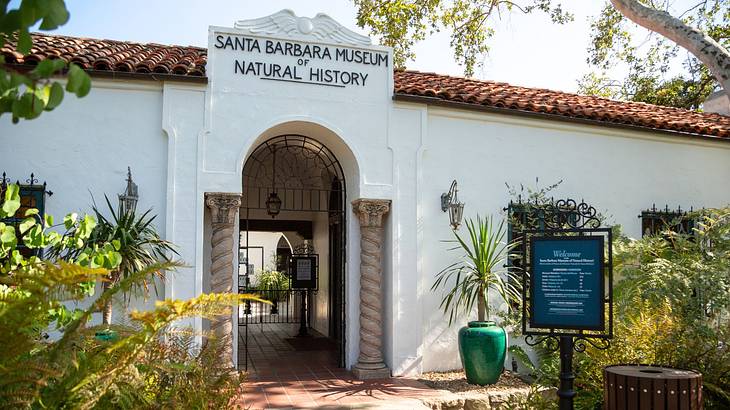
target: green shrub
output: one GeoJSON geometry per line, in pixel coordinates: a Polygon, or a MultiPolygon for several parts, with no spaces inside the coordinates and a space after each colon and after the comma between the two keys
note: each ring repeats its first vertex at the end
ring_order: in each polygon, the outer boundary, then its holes
{"type": "Polygon", "coordinates": [[[102,408],[145,409],[168,408],[219,408],[228,405],[238,386],[238,376],[224,367],[216,342],[211,338],[201,349],[192,349],[192,335],[181,337],[170,331],[172,324],[195,315],[210,318],[226,315],[243,300],[256,299],[248,295],[226,294],[204,294],[187,301],[171,300],[159,301],[153,310],[128,313],[127,326],[87,326],[91,315],[100,312],[115,297],[138,288],[156,272],[173,269],[178,265],[172,262],[154,263],[140,267],[114,280],[86,309],[68,308],[87,300],[100,281],[110,281],[110,273],[123,263],[118,241],[102,243],[89,240],[96,225],[94,217],[69,215],[64,220],[65,234],[46,230],[54,224],[50,216],[40,220],[36,210],[27,211],[18,228],[1,221],[14,215],[20,205],[17,186],[8,185],[0,209],[0,346],[0,408],[57,408],[80,409],[102,408]],[[17,250],[20,242],[31,249],[50,248],[65,259],[45,260],[35,256],[25,257],[17,250]],[[61,336],[54,340],[47,338],[47,330],[57,330],[61,336]],[[99,340],[98,332],[108,332],[111,340],[99,340]]]}

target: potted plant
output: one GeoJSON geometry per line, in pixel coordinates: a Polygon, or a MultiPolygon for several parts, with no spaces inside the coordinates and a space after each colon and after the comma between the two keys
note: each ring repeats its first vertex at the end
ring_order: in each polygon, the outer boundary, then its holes
{"type": "Polygon", "coordinates": [[[461,328],[458,335],[460,357],[469,383],[481,385],[493,384],[497,382],[503,370],[506,353],[507,339],[506,331],[491,320],[489,292],[494,291],[509,306],[518,296],[517,281],[513,274],[504,268],[508,253],[512,246],[503,241],[505,233],[504,220],[496,226],[491,217],[484,219],[478,216],[476,220],[466,219],[468,238],[463,238],[458,232],[454,231],[455,240],[447,241],[456,244],[452,249],[465,253],[461,260],[447,267],[438,273],[432,291],[442,287],[446,290],[440,306],[449,317],[449,326],[459,314],[472,312],[476,303],[478,320],[468,322],[468,326],[461,328]]]}
{"type": "Polygon", "coordinates": [[[289,289],[289,277],[283,272],[271,269],[261,270],[258,276],[258,288],[261,292],[262,297],[272,302],[271,314],[278,314],[278,303],[289,289]]]}

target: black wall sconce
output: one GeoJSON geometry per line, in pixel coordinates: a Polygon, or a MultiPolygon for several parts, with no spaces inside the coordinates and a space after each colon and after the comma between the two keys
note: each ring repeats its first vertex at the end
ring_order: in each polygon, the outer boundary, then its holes
{"type": "Polygon", "coordinates": [[[458,229],[462,221],[463,215],[464,203],[458,200],[458,185],[456,179],[452,183],[448,192],[441,195],[441,208],[443,212],[448,212],[451,227],[455,230],[458,229]]]}

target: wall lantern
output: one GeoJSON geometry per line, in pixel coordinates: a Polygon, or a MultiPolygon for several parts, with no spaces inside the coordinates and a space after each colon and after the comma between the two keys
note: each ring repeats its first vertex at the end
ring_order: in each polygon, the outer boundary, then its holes
{"type": "Polygon", "coordinates": [[[119,199],[119,211],[120,215],[121,215],[135,211],[139,196],[138,195],[138,186],[133,182],[131,173],[131,169],[132,168],[128,167],[127,184],[126,189],[124,193],[118,195],[119,199]]]}
{"type": "Polygon", "coordinates": [[[452,183],[448,192],[441,195],[441,208],[444,213],[448,211],[451,226],[454,230],[458,229],[462,221],[464,205],[464,203],[458,201],[458,189],[457,182],[455,179],[452,183]]]}
{"type": "Polygon", "coordinates": [[[276,149],[274,146],[273,150],[272,179],[272,191],[269,196],[265,203],[267,212],[273,219],[279,214],[281,209],[282,201],[279,197],[276,191],[276,149]]]}

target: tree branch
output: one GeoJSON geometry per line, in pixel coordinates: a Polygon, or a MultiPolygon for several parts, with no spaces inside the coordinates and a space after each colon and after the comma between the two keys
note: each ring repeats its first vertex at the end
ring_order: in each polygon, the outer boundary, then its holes
{"type": "Polygon", "coordinates": [[[686,49],[704,63],[721,84],[726,94],[730,97],[730,52],[708,35],[663,11],[644,6],[637,0],[610,0],[614,7],[625,16],[637,24],[649,30],[656,32],[669,39],[686,49]]]}

